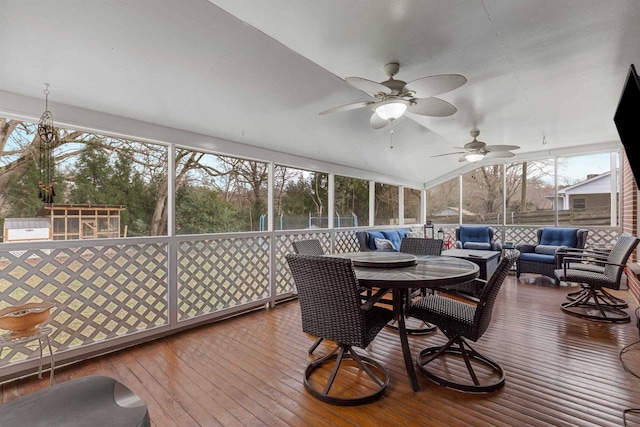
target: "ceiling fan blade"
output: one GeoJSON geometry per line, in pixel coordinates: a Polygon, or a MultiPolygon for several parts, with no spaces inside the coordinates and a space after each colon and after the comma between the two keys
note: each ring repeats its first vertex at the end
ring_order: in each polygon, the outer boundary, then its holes
{"type": "Polygon", "coordinates": [[[465,154],[467,153],[463,151],[460,152],[454,152],[442,154],[430,156],[431,158],[438,157],[446,156],[456,154],[466,153],[465,154]]]}
{"type": "Polygon", "coordinates": [[[374,101],[363,101],[365,102],[360,102],[348,104],[330,109],[319,113],[320,115],[324,115],[332,113],[351,110],[360,108],[368,106],[376,102],[374,101]]]}
{"type": "Polygon", "coordinates": [[[392,92],[390,88],[381,84],[367,79],[356,77],[348,77],[344,80],[354,87],[368,94],[374,95],[380,93],[385,94],[389,94],[392,92]]]}
{"type": "Polygon", "coordinates": [[[486,153],[485,157],[490,158],[508,158],[513,157],[516,155],[515,154],[509,151],[490,151],[486,153]]]}
{"type": "Polygon", "coordinates": [[[445,117],[453,115],[458,110],[453,105],[441,99],[431,97],[433,98],[425,98],[415,99],[411,101],[411,105],[407,109],[408,112],[420,115],[439,117],[445,117]]]}
{"type": "Polygon", "coordinates": [[[410,82],[405,86],[405,90],[411,91],[415,93],[415,97],[420,98],[426,98],[435,96],[449,92],[465,84],[467,80],[464,76],[456,74],[446,74],[444,75],[437,75],[421,78],[410,82]]]}
{"type": "Polygon", "coordinates": [[[374,112],[371,117],[370,120],[370,124],[373,129],[380,129],[384,127],[388,124],[390,123],[390,121],[382,118],[376,113],[374,112]]]}
{"type": "Polygon", "coordinates": [[[485,147],[485,149],[491,152],[500,151],[508,151],[520,149],[520,147],[519,146],[511,145],[490,145],[485,147]]]}

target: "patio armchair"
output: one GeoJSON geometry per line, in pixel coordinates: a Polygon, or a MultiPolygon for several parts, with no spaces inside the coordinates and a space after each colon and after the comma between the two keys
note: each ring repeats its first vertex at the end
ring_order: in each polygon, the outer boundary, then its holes
{"type": "Polygon", "coordinates": [[[584,249],[589,231],[585,229],[561,227],[544,227],[537,230],[537,243],[533,244],[525,243],[518,243],[515,248],[520,252],[520,256],[516,264],[516,275],[519,279],[522,273],[531,273],[540,274],[553,279],[556,285],[560,283],[554,272],[561,266],[563,254],[572,249],[584,249]]]}
{"type": "Polygon", "coordinates": [[[305,369],[304,378],[304,385],[308,392],[320,400],[331,404],[352,406],[370,402],[380,397],[388,387],[389,375],[386,369],[372,358],[359,355],[352,347],[366,348],[393,317],[393,311],[375,304],[385,290],[378,292],[363,304],[361,298],[359,283],[351,260],[343,258],[327,257],[309,255],[287,254],[286,259],[297,287],[302,320],[302,331],[318,337],[333,341],[337,344],[333,351],[310,362],[305,369]],[[352,360],[347,369],[341,369],[343,360],[352,360]],[[353,365],[361,371],[360,375],[353,373],[353,365]],[[318,370],[326,372],[323,367],[331,371],[328,377],[318,370]]]}
{"type": "Polygon", "coordinates": [[[606,289],[619,290],[623,271],[629,258],[639,243],[640,239],[628,233],[623,233],[614,246],[606,259],[596,258],[596,262],[604,267],[601,272],[592,268],[587,270],[576,268],[576,264],[584,260],[593,261],[593,254],[586,252],[581,256],[576,253],[566,255],[563,259],[562,268],[554,270],[556,277],[562,281],[579,283],[582,289],[579,294],[571,296],[572,301],[561,304],[562,310],[571,315],[587,319],[615,323],[630,322],[630,315],[621,309],[620,300],[608,293],[606,289]]]}
{"type": "Polygon", "coordinates": [[[458,227],[455,230],[456,237],[455,248],[460,249],[483,250],[499,251],[503,248],[501,242],[494,241],[495,229],[488,226],[471,226],[467,225],[458,227]]]}

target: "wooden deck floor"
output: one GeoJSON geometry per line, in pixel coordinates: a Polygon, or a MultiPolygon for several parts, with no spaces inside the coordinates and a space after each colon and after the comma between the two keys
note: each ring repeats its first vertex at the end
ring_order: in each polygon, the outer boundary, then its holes
{"type": "MultiPolygon", "coordinates": [[[[621,426],[623,409],[640,407],[640,380],[631,372],[640,373],[640,343],[622,356],[628,371],[621,362],[620,349],[639,340],[635,314],[636,305],[625,291],[615,293],[630,300],[631,323],[614,325],[588,321],[566,315],[558,308],[569,288],[550,286],[545,278],[530,276],[520,282],[510,275],[500,293],[491,327],[474,347],[501,363],[507,374],[505,387],[498,392],[482,395],[463,394],[437,386],[419,374],[422,391],[412,392],[408,383],[396,332],[383,330],[366,352],[388,368],[392,378],[386,394],[377,402],[357,407],[337,407],[319,402],[305,391],[302,382],[303,370],[310,359],[307,350],[313,339],[301,332],[298,303],[293,302],[178,334],[143,345],[59,369],[56,373],[57,383],[86,375],[108,375],[120,380],[147,402],[153,426],[324,426],[347,425],[370,426],[621,426]]],[[[1,386],[0,402],[5,402],[48,386],[47,376],[40,381],[33,377],[7,383],[1,386]]],[[[444,341],[439,334],[409,337],[412,351],[444,341]]],[[[628,425],[639,425],[640,417],[631,415],[628,425]]],[[[317,354],[328,350],[330,343],[319,346],[317,354]]]]}

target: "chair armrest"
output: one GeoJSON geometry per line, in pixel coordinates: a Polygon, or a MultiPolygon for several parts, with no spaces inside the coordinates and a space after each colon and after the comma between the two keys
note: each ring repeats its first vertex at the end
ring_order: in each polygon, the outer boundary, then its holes
{"type": "Polygon", "coordinates": [[[502,249],[502,243],[498,241],[491,243],[491,247],[493,251],[501,251],[502,249]]]}
{"type": "MultiPolygon", "coordinates": [[[[563,262],[563,274],[566,279],[568,265],[572,262],[580,262],[585,258],[579,257],[564,257],[563,262]]],[[[626,264],[622,264],[610,262],[605,260],[593,260],[596,262],[601,265],[610,265],[623,268],[626,267],[626,264]]]]}
{"type": "Polygon", "coordinates": [[[523,243],[519,243],[517,244],[516,244],[515,248],[522,253],[530,253],[535,252],[535,247],[538,245],[523,243]]]}
{"type": "Polygon", "coordinates": [[[381,300],[383,296],[389,292],[391,290],[388,288],[380,288],[377,292],[367,299],[361,306],[361,310],[366,311],[370,310],[373,306],[381,300]]]}
{"type": "Polygon", "coordinates": [[[596,261],[600,262],[602,261],[606,261],[608,257],[608,254],[597,252],[583,251],[579,251],[571,250],[573,248],[567,248],[570,250],[558,252],[558,255],[564,257],[562,258],[570,257],[574,259],[578,258],[589,261],[596,261]]]}

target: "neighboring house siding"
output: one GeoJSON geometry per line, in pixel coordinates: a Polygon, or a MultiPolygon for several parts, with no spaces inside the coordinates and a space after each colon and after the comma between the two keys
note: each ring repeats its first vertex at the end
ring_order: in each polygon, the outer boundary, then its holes
{"type": "Polygon", "coordinates": [[[586,209],[609,208],[610,204],[610,193],[604,194],[575,194],[569,196],[569,209],[586,209]],[[582,200],[585,203],[581,203],[582,200]]]}

